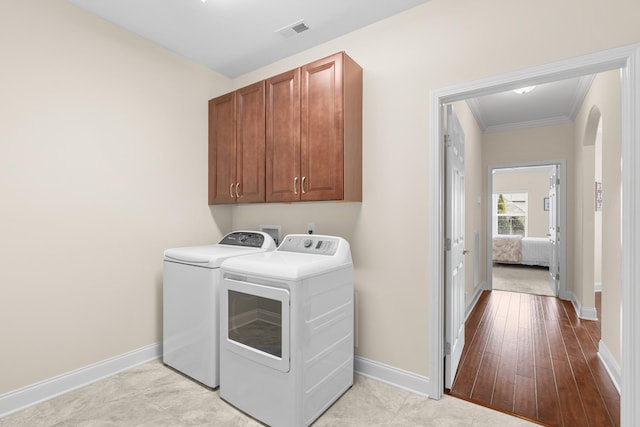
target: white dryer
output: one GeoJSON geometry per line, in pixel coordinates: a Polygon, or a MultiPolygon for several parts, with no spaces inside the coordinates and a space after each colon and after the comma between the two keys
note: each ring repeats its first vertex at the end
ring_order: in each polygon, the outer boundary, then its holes
{"type": "Polygon", "coordinates": [[[225,236],[218,244],[203,246],[175,248],[165,250],[163,268],[163,362],[209,387],[216,388],[219,384],[219,291],[221,279],[220,266],[223,261],[232,257],[239,257],[262,252],[275,250],[276,245],[272,238],[266,233],[251,231],[236,231],[225,236]]]}
{"type": "Polygon", "coordinates": [[[221,268],[223,277],[221,291],[220,397],[244,412],[273,427],[291,427],[308,426],[315,420],[353,384],[353,326],[354,320],[353,291],[353,266],[348,242],[340,237],[301,234],[286,236],[276,251],[225,260],[221,268]]]}

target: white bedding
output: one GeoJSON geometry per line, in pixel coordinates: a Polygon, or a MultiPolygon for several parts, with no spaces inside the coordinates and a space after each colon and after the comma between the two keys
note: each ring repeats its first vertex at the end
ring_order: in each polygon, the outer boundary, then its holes
{"type": "Polygon", "coordinates": [[[518,236],[496,235],[493,240],[493,261],[499,263],[521,264],[530,265],[549,266],[549,262],[551,253],[551,245],[549,241],[546,237],[522,237],[518,236]]]}
{"type": "Polygon", "coordinates": [[[551,253],[551,244],[548,238],[536,237],[526,237],[522,239],[522,255],[521,264],[530,265],[549,266],[551,253]]]}

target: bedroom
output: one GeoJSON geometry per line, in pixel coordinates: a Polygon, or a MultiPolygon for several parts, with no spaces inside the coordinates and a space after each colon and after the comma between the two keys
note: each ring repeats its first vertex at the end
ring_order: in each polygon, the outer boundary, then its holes
{"type": "Polygon", "coordinates": [[[492,170],[493,193],[492,214],[492,277],[493,289],[521,292],[553,296],[557,291],[551,287],[552,282],[548,279],[552,245],[549,240],[549,228],[556,210],[552,208],[549,196],[550,175],[555,171],[555,165],[508,168],[497,168],[492,170]]]}

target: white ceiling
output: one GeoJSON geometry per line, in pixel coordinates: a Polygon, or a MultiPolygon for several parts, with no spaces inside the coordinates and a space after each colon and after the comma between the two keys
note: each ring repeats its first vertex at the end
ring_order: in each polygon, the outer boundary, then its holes
{"type": "Polygon", "coordinates": [[[200,0],[67,0],[72,3],[122,27],[206,66],[228,77],[235,77],[269,64],[428,1],[424,0],[216,0],[208,0],[204,3],[200,0]],[[308,26],[308,30],[290,37],[285,37],[276,31],[302,20],[308,26]]]}
{"type": "MultiPolygon", "coordinates": [[[[232,78],[269,64],[428,1],[423,0],[205,0],[95,0],[67,0],[72,3],[115,24],[232,78]],[[289,27],[303,21],[310,29],[296,34],[289,27]],[[287,29],[285,36],[277,30],[287,29]]],[[[591,77],[541,85],[529,94],[523,95],[508,92],[471,99],[468,103],[483,131],[489,132],[565,122],[573,119],[591,82],[591,77]]]]}
{"type": "Polygon", "coordinates": [[[486,132],[506,131],[515,129],[566,123],[574,120],[594,77],[594,75],[553,82],[536,86],[530,93],[520,94],[510,91],[470,99],[466,100],[481,129],[486,132]]]}

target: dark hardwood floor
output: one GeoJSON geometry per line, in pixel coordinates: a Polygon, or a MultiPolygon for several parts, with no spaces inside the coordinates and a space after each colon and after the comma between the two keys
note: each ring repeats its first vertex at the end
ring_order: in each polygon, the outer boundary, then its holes
{"type": "Polygon", "coordinates": [[[599,321],[579,320],[571,303],[558,298],[500,291],[484,291],[466,323],[466,342],[459,367],[449,394],[505,412],[511,413],[544,425],[569,427],[580,426],[620,426],[620,397],[597,354],[600,331],[599,321]]]}

